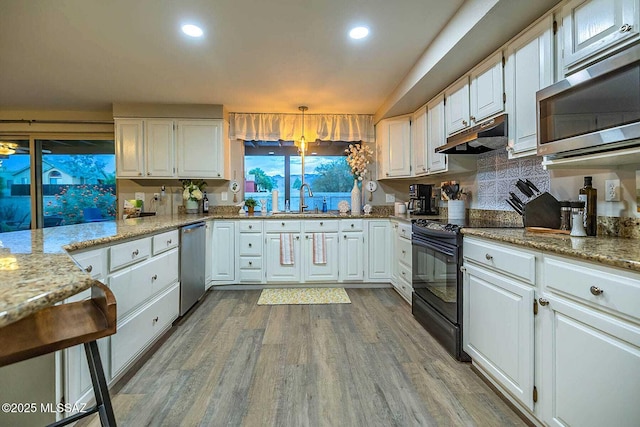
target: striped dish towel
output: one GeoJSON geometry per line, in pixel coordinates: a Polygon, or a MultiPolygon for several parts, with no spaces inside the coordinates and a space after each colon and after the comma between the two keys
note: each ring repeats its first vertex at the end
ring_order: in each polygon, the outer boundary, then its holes
{"type": "Polygon", "coordinates": [[[327,264],[326,253],[326,241],[324,233],[313,233],[313,264],[327,264]]]}
{"type": "Polygon", "coordinates": [[[294,265],[293,237],[292,233],[280,233],[280,265],[294,265]]]}

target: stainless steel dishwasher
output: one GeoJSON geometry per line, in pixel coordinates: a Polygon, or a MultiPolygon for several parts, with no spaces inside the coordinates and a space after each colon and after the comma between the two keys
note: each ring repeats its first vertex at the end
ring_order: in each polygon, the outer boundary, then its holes
{"type": "Polygon", "coordinates": [[[198,223],[181,227],[180,232],[180,316],[184,315],[203,295],[205,291],[205,255],[206,233],[205,223],[198,223]]]}

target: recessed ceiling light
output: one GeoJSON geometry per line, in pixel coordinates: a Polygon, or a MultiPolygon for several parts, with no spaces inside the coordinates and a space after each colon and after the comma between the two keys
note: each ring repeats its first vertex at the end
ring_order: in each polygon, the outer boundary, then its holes
{"type": "Polygon", "coordinates": [[[311,155],[317,155],[317,152],[312,152],[311,155]]]}
{"type": "Polygon", "coordinates": [[[203,30],[199,27],[195,25],[191,24],[186,24],[182,26],[182,32],[191,37],[197,38],[198,37],[202,37],[203,33],[203,30]]]}
{"type": "Polygon", "coordinates": [[[268,153],[269,155],[273,155],[276,153],[273,151],[269,151],[268,153]]]}
{"type": "Polygon", "coordinates": [[[351,38],[356,39],[361,39],[366,37],[369,33],[369,29],[366,27],[359,26],[354,28],[350,30],[349,35],[351,38]]]}

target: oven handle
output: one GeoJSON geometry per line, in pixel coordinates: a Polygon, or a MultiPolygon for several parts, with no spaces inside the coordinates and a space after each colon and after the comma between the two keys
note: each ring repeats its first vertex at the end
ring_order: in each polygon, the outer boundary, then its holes
{"type": "Polygon", "coordinates": [[[457,257],[455,253],[451,251],[449,247],[442,246],[432,242],[428,242],[421,239],[414,238],[412,241],[412,245],[414,244],[418,246],[426,247],[434,250],[440,253],[453,257],[457,261],[457,257]]]}

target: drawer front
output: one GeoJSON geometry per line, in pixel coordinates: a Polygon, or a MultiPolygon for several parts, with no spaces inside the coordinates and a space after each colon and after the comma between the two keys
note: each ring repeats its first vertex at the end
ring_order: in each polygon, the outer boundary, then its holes
{"type": "Polygon", "coordinates": [[[102,249],[98,249],[71,255],[75,262],[86,272],[90,274],[92,278],[97,279],[102,277],[106,274],[102,249]]]}
{"type": "Polygon", "coordinates": [[[411,282],[412,284],[412,272],[410,268],[409,268],[405,265],[401,263],[398,266],[398,275],[399,281],[403,281],[407,284],[408,284],[410,289],[412,287],[411,282]]]}
{"type": "Polygon", "coordinates": [[[119,319],[126,315],[133,309],[152,296],[174,283],[178,281],[178,268],[179,262],[178,249],[174,250],[153,258],[146,262],[138,264],[130,268],[121,271],[113,275],[109,279],[109,286],[116,298],[117,304],[117,314],[119,319]]]}
{"type": "Polygon", "coordinates": [[[337,232],[339,229],[339,220],[305,220],[303,223],[303,227],[305,232],[337,232]]]}
{"type": "Polygon", "coordinates": [[[239,265],[240,269],[259,270],[263,269],[262,268],[262,258],[260,257],[248,257],[242,256],[239,261],[239,265]]]}
{"type": "Polygon", "coordinates": [[[126,322],[118,325],[117,333],[111,337],[111,374],[112,378],[119,374],[156,336],[173,322],[178,317],[179,309],[179,285],[177,284],[164,292],[150,304],[126,322]]]}
{"type": "Polygon", "coordinates": [[[571,260],[553,256],[545,255],[543,264],[544,274],[544,285],[547,290],[563,293],[594,306],[631,317],[635,321],[640,321],[640,275],[627,272],[620,272],[603,266],[599,266],[575,260],[571,260]]]}
{"type": "Polygon", "coordinates": [[[109,270],[114,271],[120,268],[130,265],[148,258],[151,252],[151,238],[143,238],[137,240],[112,246],[109,250],[110,259],[109,270]]]}
{"type": "Polygon", "coordinates": [[[152,237],[153,251],[153,256],[163,252],[173,248],[178,247],[179,241],[179,234],[178,230],[173,230],[168,232],[167,232],[156,235],[152,237]]]}
{"type": "Polygon", "coordinates": [[[535,254],[523,251],[514,247],[465,238],[463,242],[463,252],[465,260],[470,260],[484,266],[489,267],[531,284],[535,284],[535,264],[536,258],[535,254]]]}
{"type": "Polygon", "coordinates": [[[274,220],[270,221],[266,221],[264,226],[266,232],[300,232],[301,228],[301,221],[297,220],[274,220]]]}
{"type": "Polygon", "coordinates": [[[260,234],[250,233],[252,234],[241,233],[239,237],[239,255],[262,255],[262,235],[260,234]]]}
{"type": "Polygon", "coordinates": [[[361,219],[345,219],[340,221],[340,231],[363,231],[364,227],[364,221],[361,219]]]}
{"type": "Polygon", "coordinates": [[[400,223],[398,225],[398,236],[403,238],[406,239],[411,240],[412,233],[412,229],[410,224],[400,223]]]}
{"type": "Polygon", "coordinates": [[[397,242],[397,258],[399,262],[405,265],[410,269],[412,264],[412,248],[411,241],[403,238],[399,238],[397,242]]]}
{"type": "Polygon", "coordinates": [[[240,222],[239,220],[239,228],[240,232],[249,233],[258,233],[262,232],[263,227],[263,223],[264,222],[260,221],[241,220],[240,222]]]}
{"type": "Polygon", "coordinates": [[[261,282],[262,280],[262,271],[258,270],[240,269],[239,274],[239,278],[241,283],[252,282],[261,282]]]}

